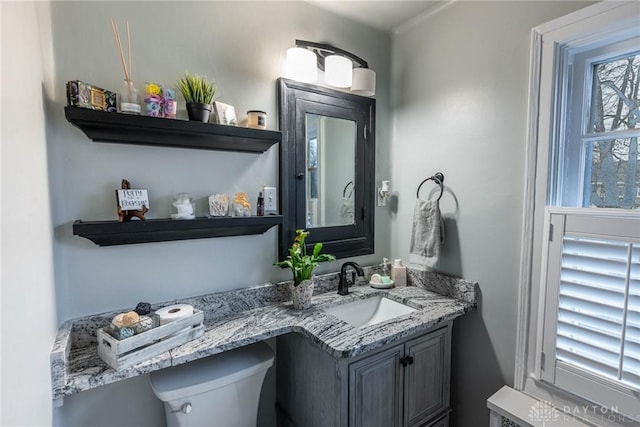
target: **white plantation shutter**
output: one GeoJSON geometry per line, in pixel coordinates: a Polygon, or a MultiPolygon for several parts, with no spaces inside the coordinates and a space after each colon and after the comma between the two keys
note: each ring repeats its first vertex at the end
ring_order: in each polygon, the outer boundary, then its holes
{"type": "Polygon", "coordinates": [[[629,265],[633,265],[634,251],[636,270],[639,264],[638,255],[639,249],[632,244],[613,240],[599,240],[574,237],[565,235],[563,239],[563,250],[560,279],[559,304],[556,350],[557,359],[594,372],[610,378],[627,382],[639,388],[638,378],[623,379],[623,373],[633,366],[633,362],[623,363],[624,359],[640,361],[638,349],[632,346],[632,334],[627,337],[627,333],[632,331],[634,313],[638,318],[638,301],[632,298],[630,285],[631,281],[629,265]]]}
{"type": "Polygon", "coordinates": [[[636,395],[640,390],[640,217],[637,212],[619,213],[607,216],[589,209],[579,213],[575,209],[549,208],[550,239],[547,254],[547,282],[545,312],[545,323],[557,327],[546,328],[542,351],[541,378],[595,402],[607,403],[614,392],[624,408],[629,408],[631,414],[637,414],[640,403],[636,395]],[[592,387],[596,383],[605,387],[592,387]]]}
{"type": "Polygon", "coordinates": [[[627,311],[624,355],[622,363],[622,381],[633,385],[636,389],[640,389],[640,245],[635,244],[632,250],[632,262],[630,266],[630,275],[629,298],[627,311]]]}

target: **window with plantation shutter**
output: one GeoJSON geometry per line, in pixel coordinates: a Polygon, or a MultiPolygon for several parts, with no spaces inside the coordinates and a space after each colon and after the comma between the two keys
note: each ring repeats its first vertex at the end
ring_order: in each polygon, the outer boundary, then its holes
{"type": "Polygon", "coordinates": [[[562,413],[593,425],[612,427],[640,426],[640,1],[600,2],[534,28],[532,32],[529,127],[522,244],[515,388],[539,399],[549,401],[562,413]]]}
{"type": "Polygon", "coordinates": [[[605,216],[584,210],[560,208],[548,208],[549,241],[547,251],[545,322],[556,327],[547,329],[542,350],[545,360],[542,366],[542,378],[562,388],[592,401],[620,405],[624,413],[635,413],[640,403],[635,395],[640,392],[640,222],[634,213],[615,212],[605,216]],[[600,387],[587,386],[596,382],[600,387]]]}

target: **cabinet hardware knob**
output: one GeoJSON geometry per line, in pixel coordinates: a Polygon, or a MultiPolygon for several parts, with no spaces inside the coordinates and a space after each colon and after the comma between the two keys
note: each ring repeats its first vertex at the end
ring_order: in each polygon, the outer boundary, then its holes
{"type": "Polygon", "coordinates": [[[401,357],[399,361],[400,361],[400,364],[404,367],[405,367],[409,364],[408,363],[407,357],[401,357]]]}
{"type": "Polygon", "coordinates": [[[298,179],[302,179],[305,175],[304,173],[298,173],[297,176],[298,179]]]}
{"type": "Polygon", "coordinates": [[[408,364],[410,365],[414,363],[414,359],[413,356],[408,356],[407,359],[408,364]]]}

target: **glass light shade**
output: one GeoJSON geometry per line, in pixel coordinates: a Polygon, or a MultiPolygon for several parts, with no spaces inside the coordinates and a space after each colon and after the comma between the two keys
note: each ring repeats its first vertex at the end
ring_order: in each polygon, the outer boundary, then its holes
{"type": "Polygon", "coordinates": [[[317,81],[317,61],[316,56],[312,51],[302,48],[295,47],[287,50],[286,59],[286,68],[288,77],[295,80],[306,83],[312,83],[317,81]]]}
{"type": "Polygon", "coordinates": [[[350,87],[352,83],[352,62],[350,59],[337,55],[331,55],[325,58],[325,82],[332,86],[342,88],[350,87]]]}
{"type": "Polygon", "coordinates": [[[366,96],[370,97],[375,95],[376,79],[376,72],[368,68],[353,68],[353,79],[351,87],[351,92],[358,95],[366,96]]]}

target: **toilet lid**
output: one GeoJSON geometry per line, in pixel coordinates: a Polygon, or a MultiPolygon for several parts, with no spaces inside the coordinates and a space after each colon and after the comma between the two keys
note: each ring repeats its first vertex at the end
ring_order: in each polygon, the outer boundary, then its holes
{"type": "Polygon", "coordinates": [[[150,380],[153,391],[161,401],[170,401],[206,392],[233,383],[262,371],[266,371],[273,363],[273,353],[266,343],[261,342],[251,345],[228,351],[177,366],[150,373],[150,380]]]}

